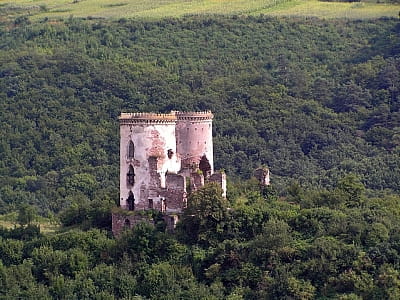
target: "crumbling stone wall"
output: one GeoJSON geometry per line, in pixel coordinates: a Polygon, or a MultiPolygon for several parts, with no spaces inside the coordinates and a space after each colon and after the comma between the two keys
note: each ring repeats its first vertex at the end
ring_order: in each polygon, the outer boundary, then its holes
{"type": "Polygon", "coordinates": [[[204,186],[205,182],[203,174],[201,172],[197,171],[198,172],[192,172],[190,175],[190,191],[193,192],[200,188],[200,187],[204,186]]]}
{"type": "Polygon", "coordinates": [[[270,172],[268,168],[266,167],[260,167],[254,171],[254,177],[258,180],[261,185],[269,185],[270,183],[270,172]]]}
{"type": "Polygon", "coordinates": [[[212,121],[213,115],[209,112],[199,112],[195,113],[187,112],[176,112],[177,117],[176,130],[176,136],[177,150],[181,158],[182,164],[182,170],[187,170],[187,174],[193,171],[193,166],[198,168],[200,160],[203,156],[207,157],[211,167],[211,174],[213,171],[213,153],[212,130],[212,121]]]}
{"type": "Polygon", "coordinates": [[[149,197],[159,197],[158,190],[165,185],[165,174],[167,171],[176,172],[180,170],[180,161],[176,154],[170,155],[171,152],[176,153],[176,144],[175,135],[176,117],[169,114],[145,114],[141,113],[129,114],[122,113],[120,117],[120,206],[123,208],[128,208],[127,200],[130,192],[133,193],[136,210],[147,209],[149,197]],[[130,169],[133,169],[133,179],[130,184],[127,178],[130,169]]]}
{"type": "Polygon", "coordinates": [[[182,211],[186,205],[186,179],[184,176],[176,174],[166,174],[166,188],[163,194],[165,200],[166,212],[178,212],[178,213],[182,211]]]}
{"type": "MultiPolygon", "coordinates": [[[[226,196],[226,179],[225,174],[214,173],[213,160],[212,125],[213,116],[211,112],[183,112],[173,111],[168,114],[142,113],[122,113],[119,118],[120,124],[120,207],[125,210],[143,210],[154,209],[165,213],[167,225],[174,228],[180,214],[186,206],[187,192],[194,191],[204,185],[206,181],[216,182],[220,184],[226,196]]],[[[113,231],[115,235],[125,227],[131,227],[144,219],[137,216],[113,215],[113,231]]]]}
{"type": "Polygon", "coordinates": [[[226,176],[225,172],[219,172],[212,174],[209,179],[210,182],[214,182],[221,186],[223,192],[222,195],[224,197],[226,197],[227,188],[226,183],[226,176]]]}
{"type": "Polygon", "coordinates": [[[167,231],[172,232],[173,232],[179,220],[179,215],[175,214],[165,214],[164,217],[164,223],[165,221],[167,231]]]}
{"type": "Polygon", "coordinates": [[[126,214],[114,212],[112,214],[112,231],[115,237],[116,236],[117,236],[125,230],[127,229],[131,229],[135,226],[140,223],[146,223],[154,225],[154,221],[151,217],[143,215],[127,214],[126,214]]]}

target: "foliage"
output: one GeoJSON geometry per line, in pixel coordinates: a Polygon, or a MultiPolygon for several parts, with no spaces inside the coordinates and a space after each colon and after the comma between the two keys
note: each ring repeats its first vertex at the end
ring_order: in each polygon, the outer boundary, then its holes
{"type": "Polygon", "coordinates": [[[398,21],[391,19],[361,21],[269,18],[265,17],[192,17],[151,21],[123,20],[119,22],[70,19],[63,21],[26,24],[24,19],[0,29],[0,154],[0,208],[3,213],[21,208],[21,227],[0,230],[0,298],[9,299],[142,299],[146,298],[185,299],[313,299],[387,299],[399,297],[400,236],[399,160],[400,96],[400,42],[398,21]],[[110,229],[110,207],[117,201],[118,156],[118,116],[121,111],[168,111],[172,109],[191,110],[212,109],[215,113],[215,168],[224,167],[232,182],[227,201],[216,186],[207,186],[190,195],[187,209],[175,234],[171,235],[143,224],[115,239],[108,232],[92,228],[110,229]],[[64,226],[64,232],[42,235],[38,226],[28,225],[32,215],[27,204],[37,207],[40,215],[60,214],[64,226]],[[261,188],[255,180],[245,181],[258,165],[269,165],[275,187],[261,188]]]}
{"type": "Polygon", "coordinates": [[[46,22],[0,28],[0,84],[1,118],[0,211],[9,212],[27,203],[37,206],[39,215],[58,213],[76,205],[81,206],[76,221],[70,219],[67,223],[82,223],[94,203],[117,203],[118,155],[118,115],[122,111],[212,110],[215,114],[215,169],[224,168],[229,178],[237,181],[251,176],[253,170],[260,165],[269,165],[278,195],[285,194],[284,186],[293,180],[304,186],[331,187],[342,174],[355,173],[367,188],[399,190],[399,106],[399,28],[396,20],[389,19],[368,21],[275,19],[264,17],[188,17],[181,19],[165,19],[157,21],[128,20],[119,22],[71,19],[56,23],[46,22]]]}
{"type": "MultiPolygon", "coordinates": [[[[0,295],[4,298],[29,298],[31,294],[41,298],[80,299],[284,299],[396,299],[399,294],[400,237],[397,230],[400,225],[400,196],[390,194],[372,198],[364,194],[365,188],[352,174],[339,179],[335,187],[321,190],[303,188],[293,183],[287,186],[289,200],[300,195],[300,202],[309,203],[312,207],[303,207],[295,202],[276,197],[266,197],[262,189],[251,180],[242,183],[237,187],[242,187],[229,202],[221,197],[221,190],[214,185],[208,185],[192,194],[178,229],[172,235],[143,222],[115,239],[106,231],[91,229],[84,231],[71,229],[47,235],[39,234],[27,240],[13,230],[3,230],[0,240],[0,295]],[[331,201],[321,201],[319,195],[327,199],[336,198],[338,193],[342,200],[333,206],[331,201]],[[192,231],[180,231],[190,227],[192,231]],[[361,206],[356,200],[362,198],[361,206]]],[[[32,225],[21,227],[25,231],[32,225]]]]}
{"type": "Polygon", "coordinates": [[[106,200],[101,201],[99,200],[95,200],[90,202],[85,199],[86,198],[76,197],[71,205],[60,212],[59,217],[61,222],[63,226],[72,226],[77,225],[81,227],[82,229],[86,229],[94,227],[102,229],[110,229],[111,219],[111,210],[114,204],[106,200]]]}
{"type": "Polygon", "coordinates": [[[18,212],[17,220],[20,225],[22,226],[26,225],[30,225],[33,220],[34,222],[35,214],[36,216],[35,209],[35,208],[26,204],[22,204],[19,209],[18,212]]]}
{"type": "Polygon", "coordinates": [[[223,232],[224,222],[227,216],[228,202],[222,195],[222,188],[217,184],[213,183],[209,183],[189,195],[187,208],[183,216],[180,230],[185,240],[206,245],[217,243],[221,238],[221,233],[223,232]]]}

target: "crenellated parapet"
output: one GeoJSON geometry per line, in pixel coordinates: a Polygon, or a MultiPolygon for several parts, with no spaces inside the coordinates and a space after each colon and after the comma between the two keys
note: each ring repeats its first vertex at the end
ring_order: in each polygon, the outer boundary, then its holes
{"type": "Polygon", "coordinates": [[[145,113],[141,112],[127,113],[123,113],[119,116],[119,120],[121,124],[142,123],[170,123],[182,120],[183,121],[211,121],[214,116],[211,111],[191,112],[172,111],[169,113],[151,113],[153,112],[145,113]]]}
{"type": "Polygon", "coordinates": [[[214,116],[211,111],[193,112],[186,112],[174,111],[171,113],[175,113],[176,116],[178,121],[180,120],[189,121],[198,121],[196,122],[203,121],[210,121],[212,120],[214,116]]]}
{"type": "Polygon", "coordinates": [[[144,113],[136,112],[134,113],[122,113],[119,117],[120,124],[127,124],[125,125],[134,124],[161,124],[176,123],[177,119],[176,115],[173,112],[165,114],[157,113],[144,113]]]}

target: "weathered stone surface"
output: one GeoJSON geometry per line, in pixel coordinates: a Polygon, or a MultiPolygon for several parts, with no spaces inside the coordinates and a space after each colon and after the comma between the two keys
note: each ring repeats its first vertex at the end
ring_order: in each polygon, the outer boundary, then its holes
{"type": "Polygon", "coordinates": [[[177,150],[181,157],[182,161],[182,169],[192,169],[194,166],[198,168],[200,160],[203,156],[207,157],[211,168],[210,172],[213,173],[213,154],[212,131],[212,121],[213,115],[209,112],[191,113],[177,112],[176,137],[177,150]]]}
{"type": "Polygon", "coordinates": [[[164,220],[166,224],[167,231],[171,232],[175,229],[176,225],[179,220],[179,215],[173,214],[165,214],[164,216],[164,220]]]}
{"type": "Polygon", "coordinates": [[[118,236],[123,230],[132,228],[136,225],[143,222],[154,225],[154,221],[151,217],[143,215],[126,214],[120,213],[112,213],[112,231],[114,235],[114,236],[118,236]]]}
{"type": "MultiPolygon", "coordinates": [[[[179,219],[179,215],[186,206],[187,196],[187,184],[192,192],[205,184],[205,179],[221,184],[225,196],[226,190],[226,181],[225,174],[214,174],[213,159],[212,124],[213,115],[210,111],[202,112],[183,112],[173,111],[168,114],[142,113],[121,113],[119,118],[120,124],[120,207],[125,210],[144,210],[153,209],[166,213],[165,218],[168,228],[172,230],[179,219]]],[[[143,220],[138,216],[129,216],[115,214],[113,216],[113,231],[116,235],[125,227],[131,227],[143,220]]]]}
{"type": "MultiPolygon", "coordinates": [[[[127,123],[121,122],[120,131],[121,138],[120,141],[120,207],[127,208],[127,200],[130,190],[133,194],[135,199],[135,208],[142,209],[147,206],[148,197],[151,190],[157,190],[165,183],[165,172],[169,170],[177,172],[180,168],[180,162],[176,155],[168,159],[167,152],[169,148],[176,153],[175,131],[175,121],[167,120],[170,122],[160,123],[147,123],[143,122],[127,123]],[[135,173],[133,185],[127,184],[127,176],[131,166],[135,173]],[[134,151],[133,158],[129,156],[129,144],[131,141],[134,146],[134,151]]],[[[153,192],[151,196],[157,196],[153,192]]]]}
{"type": "Polygon", "coordinates": [[[262,167],[257,169],[254,171],[254,177],[259,181],[261,185],[269,185],[270,183],[270,173],[268,168],[266,167],[262,167]]]}
{"type": "Polygon", "coordinates": [[[186,205],[186,179],[184,176],[176,174],[167,174],[166,179],[166,188],[163,194],[166,200],[166,212],[181,212],[186,205]]]}
{"type": "Polygon", "coordinates": [[[226,174],[223,172],[217,172],[213,174],[212,174],[209,179],[210,182],[214,182],[220,185],[222,189],[222,196],[225,197],[226,197],[227,188],[226,183],[226,174]]]}
{"type": "Polygon", "coordinates": [[[200,188],[200,187],[204,186],[205,181],[204,178],[203,174],[200,172],[192,172],[190,175],[190,188],[191,192],[193,192],[200,188]]]}

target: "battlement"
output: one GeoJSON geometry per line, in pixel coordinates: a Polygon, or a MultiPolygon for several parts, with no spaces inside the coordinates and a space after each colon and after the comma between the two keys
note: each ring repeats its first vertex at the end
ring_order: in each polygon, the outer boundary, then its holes
{"type": "Polygon", "coordinates": [[[147,113],[136,112],[134,113],[122,113],[119,117],[119,119],[120,123],[124,124],[141,123],[174,123],[177,121],[177,116],[173,113],[164,114],[158,113],[151,113],[153,112],[147,113]]]}
{"type": "Polygon", "coordinates": [[[155,113],[151,112],[147,113],[140,112],[128,113],[123,113],[119,116],[119,120],[121,124],[144,123],[171,123],[176,122],[180,120],[205,121],[213,119],[213,115],[211,111],[191,112],[172,111],[169,113],[155,113]]]}
{"type": "Polygon", "coordinates": [[[197,121],[204,120],[211,120],[213,119],[213,115],[211,111],[191,112],[186,112],[174,111],[170,113],[175,113],[176,116],[178,120],[193,120],[197,121]]]}

